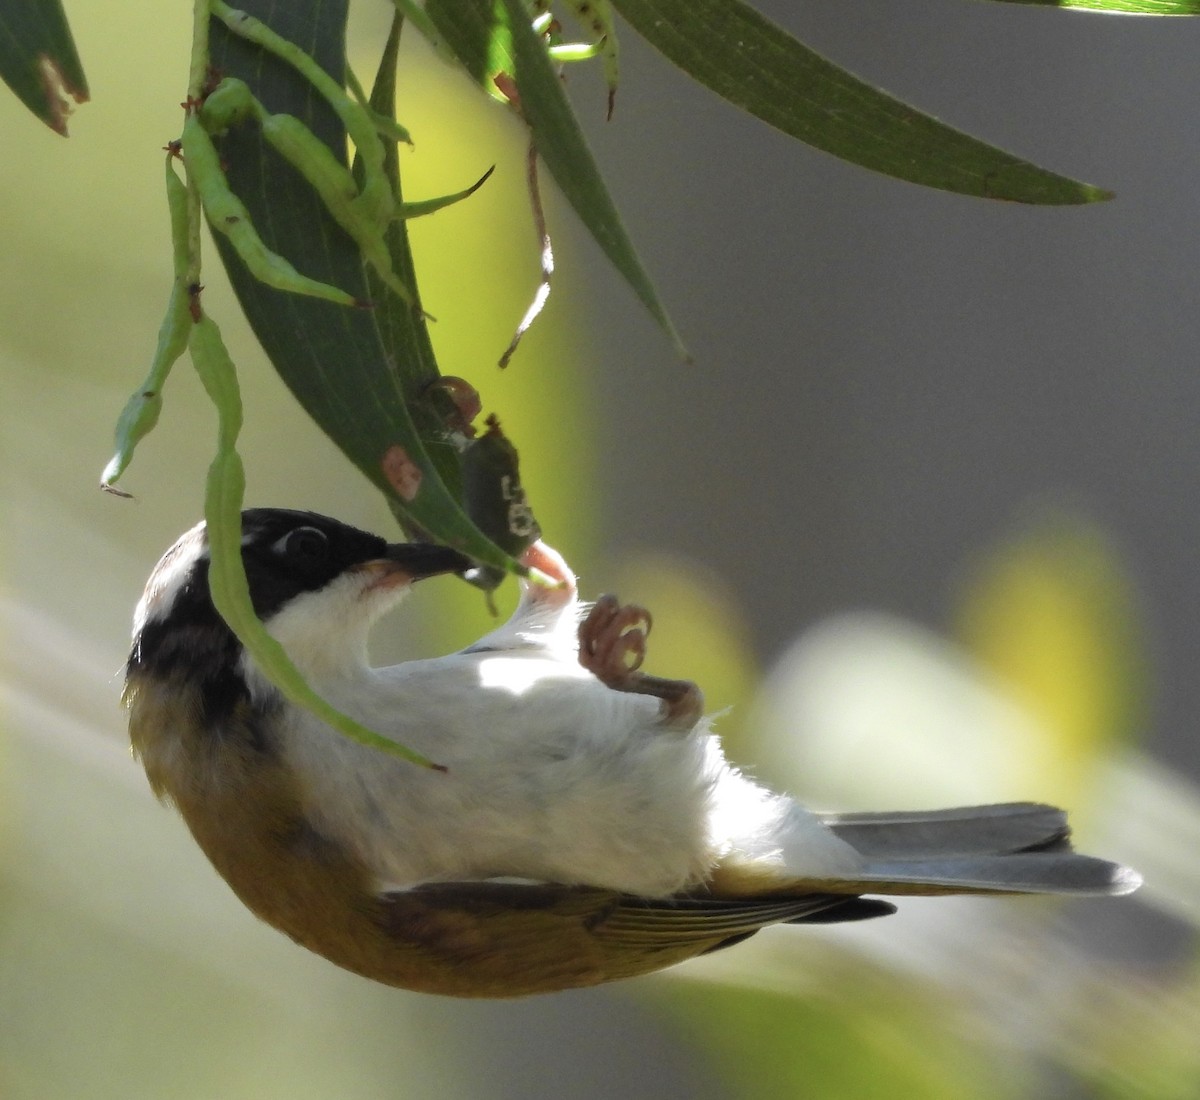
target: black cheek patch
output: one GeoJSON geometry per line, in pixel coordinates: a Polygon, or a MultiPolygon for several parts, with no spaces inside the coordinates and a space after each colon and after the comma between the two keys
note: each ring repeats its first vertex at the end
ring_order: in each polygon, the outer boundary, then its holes
{"type": "MultiPolygon", "coordinates": [[[[248,707],[250,700],[249,690],[244,679],[237,670],[226,667],[211,669],[209,674],[200,678],[200,690],[199,697],[201,722],[207,730],[216,731],[231,724],[237,710],[248,707]]],[[[254,737],[261,740],[261,734],[254,737]]]]}
{"type": "Polygon", "coordinates": [[[224,661],[220,666],[211,666],[199,680],[199,717],[201,726],[214,741],[234,742],[258,755],[275,756],[278,750],[277,739],[272,732],[285,706],[284,699],[272,688],[253,697],[238,665],[224,661]]]}
{"type": "Polygon", "coordinates": [[[290,600],[305,592],[318,591],[352,566],[383,556],[387,548],[387,542],[382,538],[316,514],[267,509],[244,512],[243,530],[245,534],[243,557],[255,612],[264,619],[277,612],[290,600]],[[325,554],[287,553],[288,535],[310,527],[327,539],[325,554]]]}
{"type": "Polygon", "coordinates": [[[147,676],[163,685],[190,685],[195,694],[198,724],[205,733],[216,741],[237,740],[256,753],[271,753],[275,749],[266,732],[268,722],[279,710],[282,702],[275,697],[264,703],[255,703],[240,669],[241,647],[227,627],[214,614],[206,625],[195,622],[187,626],[168,629],[161,622],[150,621],[143,629],[129,660],[127,675],[147,676]]]}

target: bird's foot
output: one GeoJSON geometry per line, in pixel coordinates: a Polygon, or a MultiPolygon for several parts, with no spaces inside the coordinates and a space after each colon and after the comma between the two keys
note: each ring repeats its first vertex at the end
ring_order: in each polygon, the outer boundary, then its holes
{"type": "Polygon", "coordinates": [[[698,685],[690,681],[666,679],[641,672],[646,651],[647,637],[652,625],[652,617],[646,609],[636,605],[621,605],[615,596],[603,595],[595,603],[579,627],[579,658],[581,665],[612,689],[637,694],[644,694],[660,699],[662,706],[662,721],[665,726],[680,729],[691,729],[702,715],[703,697],[698,685]]]}

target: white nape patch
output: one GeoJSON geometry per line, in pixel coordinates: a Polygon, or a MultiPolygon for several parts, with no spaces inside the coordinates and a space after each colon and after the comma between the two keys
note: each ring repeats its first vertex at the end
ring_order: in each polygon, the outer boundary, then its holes
{"type": "Polygon", "coordinates": [[[160,559],[148,580],[142,596],[135,608],[133,630],[135,638],[149,621],[164,619],[170,612],[181,589],[186,583],[207,545],[205,522],[201,521],[178,539],[160,559]]]}

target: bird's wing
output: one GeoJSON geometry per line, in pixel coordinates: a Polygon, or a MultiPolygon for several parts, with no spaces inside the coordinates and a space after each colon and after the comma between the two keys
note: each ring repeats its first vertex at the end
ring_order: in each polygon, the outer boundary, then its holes
{"type": "MultiPolygon", "coordinates": [[[[598,983],[644,974],[741,941],[770,924],[856,920],[893,912],[892,906],[837,894],[729,899],[700,894],[657,899],[636,898],[601,889],[543,883],[479,882],[429,883],[383,896],[383,926],[393,942],[421,955],[421,987],[437,992],[471,996],[513,996],[598,983]]],[[[397,983],[416,988],[410,975],[399,975],[397,983]]]]}
{"type": "Polygon", "coordinates": [[[764,896],[742,899],[719,898],[707,893],[696,893],[660,899],[647,899],[624,896],[599,931],[609,941],[641,945],[703,943],[705,952],[730,945],[767,926],[780,923],[829,923],[886,915],[895,911],[892,905],[839,894],[808,894],[781,896],[764,896]]]}

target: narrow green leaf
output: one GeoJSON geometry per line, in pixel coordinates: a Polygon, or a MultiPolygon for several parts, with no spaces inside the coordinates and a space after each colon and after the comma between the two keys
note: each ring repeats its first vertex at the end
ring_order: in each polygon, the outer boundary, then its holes
{"type": "Polygon", "coordinates": [[[636,253],[585,140],[558,75],[547,54],[544,43],[532,29],[522,0],[504,0],[509,17],[517,87],[521,96],[521,109],[531,128],[538,153],[594,238],[683,356],[688,354],[636,253]]]}
{"type": "Polygon", "coordinates": [[[664,56],[724,98],[784,132],[835,156],[897,178],[966,195],[1036,204],[1078,204],[1107,199],[1112,193],[1050,172],[960,132],[866,84],[809,49],[739,0],[612,0],[623,17],[664,56]]]}
{"type": "Polygon", "coordinates": [[[278,640],[269,633],[255,612],[242,557],[242,513],[245,485],[244,467],[236,446],[244,415],[236,370],[214,321],[204,316],[191,327],[188,342],[193,364],[218,413],[218,448],[206,479],[205,514],[210,553],[209,586],[214,606],[265,675],[288,700],[308,710],[346,737],[425,767],[438,767],[424,756],[368,728],[332,706],[312,689],[278,640]]]}
{"type": "MultiPolygon", "coordinates": [[[[344,289],[357,299],[375,302],[374,309],[356,309],[276,290],[255,279],[221,235],[215,239],[245,313],[272,364],[311,417],[384,494],[409,530],[420,530],[488,564],[512,570],[514,562],[479,532],[462,510],[429,451],[444,445],[432,417],[415,422],[425,403],[424,387],[438,372],[416,322],[401,325],[396,318],[412,310],[378,281],[368,281],[359,249],[328,212],[313,187],[264,141],[259,125],[249,122],[231,128],[218,142],[229,185],[245,205],[265,244],[311,277],[344,289]]],[[[241,78],[269,112],[295,115],[346,164],[347,133],[342,121],[325,100],[296,70],[213,20],[211,27],[211,62],[222,75],[241,78]]],[[[248,0],[240,6],[314,58],[340,85],[344,71],[344,35],[348,0],[248,0]]],[[[411,271],[396,270],[401,279],[411,280],[411,271]]]]}
{"type": "Polygon", "coordinates": [[[424,217],[469,198],[483,186],[495,171],[492,165],[478,180],[462,190],[433,198],[402,203],[397,216],[405,220],[424,217]]]}
{"type": "Polygon", "coordinates": [[[1183,16],[1200,14],[1200,0],[1000,0],[1000,2],[1053,7],[1085,11],[1162,16],[1183,16]]]}
{"type": "Polygon", "coordinates": [[[584,137],[543,42],[530,26],[528,12],[521,0],[430,0],[425,9],[448,45],[477,82],[490,91],[496,74],[503,72],[515,78],[524,117],[529,124],[538,153],[598,244],[684,357],[688,354],[631,242],[584,137]]]}
{"type": "Polygon", "coordinates": [[[115,484],[128,467],[138,444],[156,425],[163,405],[163,390],[173,366],[187,348],[192,321],[190,310],[190,295],[187,281],[189,254],[189,217],[187,188],[174,169],[174,154],[168,152],[165,158],[164,175],[171,225],[174,275],[167,309],[159,330],[156,349],[146,378],[128,400],[115,429],[115,453],[101,475],[101,488],[118,496],[129,496],[115,484]]]}
{"type": "Polygon", "coordinates": [[[70,110],[68,97],[78,103],[88,101],[89,94],[86,80],[60,0],[6,0],[0,6],[0,77],[34,114],[59,134],[67,136],[66,120],[70,110]]]}

